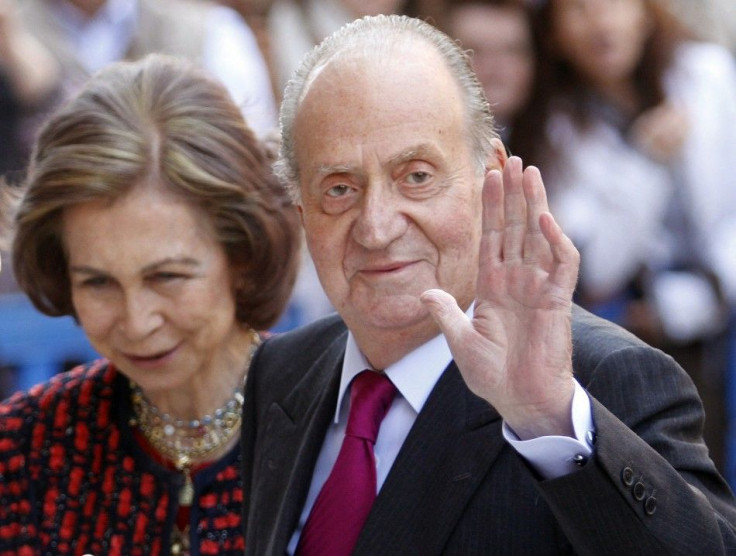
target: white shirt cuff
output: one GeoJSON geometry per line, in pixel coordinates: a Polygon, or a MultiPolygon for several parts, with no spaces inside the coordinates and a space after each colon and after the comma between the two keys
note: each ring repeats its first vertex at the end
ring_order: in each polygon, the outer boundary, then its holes
{"type": "Polygon", "coordinates": [[[586,463],[593,453],[593,441],[595,432],[592,417],[592,412],[590,400],[583,388],[575,380],[575,390],[572,402],[571,413],[574,431],[576,438],[561,436],[545,436],[522,441],[504,421],[502,429],[503,436],[520,455],[525,458],[544,479],[550,479],[560,477],[576,471],[586,463]]]}

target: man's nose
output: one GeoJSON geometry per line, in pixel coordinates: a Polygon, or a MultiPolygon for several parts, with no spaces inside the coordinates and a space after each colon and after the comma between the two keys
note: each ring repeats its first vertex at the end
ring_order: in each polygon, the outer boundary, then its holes
{"type": "Polygon", "coordinates": [[[392,190],[388,184],[382,183],[376,183],[368,186],[364,195],[358,216],[353,227],[353,237],[357,243],[368,249],[378,249],[385,248],[405,233],[408,223],[408,217],[402,210],[403,204],[401,196],[392,190]]]}

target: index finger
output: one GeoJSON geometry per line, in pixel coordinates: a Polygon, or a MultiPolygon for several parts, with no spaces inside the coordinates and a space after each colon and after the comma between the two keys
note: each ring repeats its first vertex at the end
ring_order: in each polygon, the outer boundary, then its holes
{"type": "Polygon", "coordinates": [[[481,250],[481,261],[498,262],[502,260],[503,238],[503,233],[505,225],[503,179],[500,170],[494,169],[487,172],[482,193],[482,225],[481,250]]]}

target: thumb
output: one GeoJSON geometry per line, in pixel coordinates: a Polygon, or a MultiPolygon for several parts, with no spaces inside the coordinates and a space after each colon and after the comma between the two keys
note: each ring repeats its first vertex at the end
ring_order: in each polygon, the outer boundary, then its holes
{"type": "Polygon", "coordinates": [[[467,316],[458,305],[454,297],[445,291],[438,289],[431,289],[422,293],[420,297],[421,301],[428,310],[451,346],[458,341],[460,336],[469,328],[472,329],[472,325],[467,316]]]}

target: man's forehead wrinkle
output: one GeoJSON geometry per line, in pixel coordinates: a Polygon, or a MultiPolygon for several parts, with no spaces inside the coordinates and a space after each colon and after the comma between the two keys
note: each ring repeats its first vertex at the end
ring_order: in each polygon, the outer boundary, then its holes
{"type": "Polygon", "coordinates": [[[431,143],[424,143],[415,145],[404,150],[391,157],[389,161],[391,165],[399,165],[417,158],[422,158],[436,153],[436,149],[431,143]]]}
{"type": "MultiPolygon", "coordinates": [[[[352,69],[348,62],[352,62],[353,68],[357,67],[358,60],[356,56],[351,55],[351,51],[340,51],[332,53],[319,62],[310,72],[304,82],[304,85],[299,96],[299,105],[303,102],[312,89],[316,82],[325,74],[333,73],[337,70],[344,74],[347,73],[347,69],[352,69]]],[[[365,55],[360,58],[365,61],[365,55]]]]}

